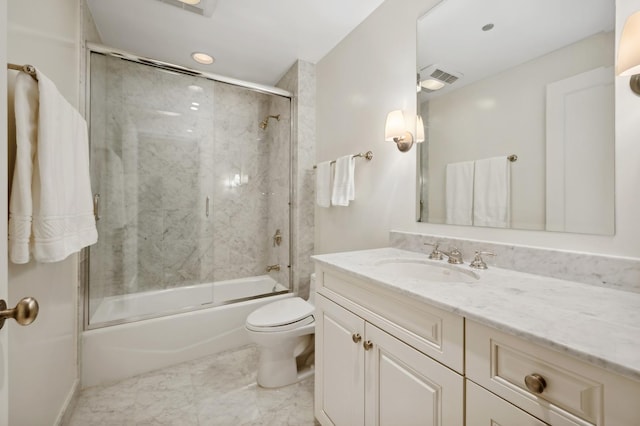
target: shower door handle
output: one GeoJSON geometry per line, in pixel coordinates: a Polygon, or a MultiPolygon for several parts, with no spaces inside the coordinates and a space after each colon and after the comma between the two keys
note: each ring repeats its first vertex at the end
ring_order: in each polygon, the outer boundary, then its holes
{"type": "Polygon", "coordinates": [[[97,193],[93,195],[93,204],[95,220],[98,221],[101,219],[100,210],[100,195],[101,194],[97,193]]]}

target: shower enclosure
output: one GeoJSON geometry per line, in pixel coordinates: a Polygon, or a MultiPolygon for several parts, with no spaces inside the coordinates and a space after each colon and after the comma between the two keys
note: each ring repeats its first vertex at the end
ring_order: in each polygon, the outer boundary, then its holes
{"type": "Polygon", "coordinates": [[[90,248],[88,284],[85,288],[85,325],[87,329],[209,307],[291,291],[290,279],[291,115],[291,98],[286,92],[259,86],[247,87],[189,70],[94,47],[89,54],[89,104],[92,185],[99,237],[98,243],[90,248]]]}

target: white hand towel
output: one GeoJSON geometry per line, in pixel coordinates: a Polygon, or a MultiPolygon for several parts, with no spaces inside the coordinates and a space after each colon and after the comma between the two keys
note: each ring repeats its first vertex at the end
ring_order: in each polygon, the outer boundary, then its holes
{"type": "Polygon", "coordinates": [[[503,156],[480,160],[475,161],[474,196],[474,214],[473,225],[478,226],[501,227],[509,227],[511,218],[510,195],[510,162],[506,156],[503,156]]]}
{"type": "Polygon", "coordinates": [[[348,206],[350,201],[355,200],[355,159],[352,155],[348,155],[338,158],[336,161],[333,188],[331,201],[334,206],[348,206]]]}
{"type": "Polygon", "coordinates": [[[472,225],[473,199],[474,161],[467,161],[465,162],[451,163],[446,165],[446,190],[445,194],[446,202],[446,223],[457,225],[472,225]]]}
{"type": "Polygon", "coordinates": [[[318,163],[316,171],[316,202],[318,206],[327,208],[331,206],[331,162],[329,161],[318,163]]]}
{"type": "Polygon", "coordinates": [[[97,241],[90,182],[87,124],[75,109],[62,97],[53,83],[43,73],[37,70],[37,82],[25,73],[19,73],[16,79],[15,94],[15,103],[17,155],[10,204],[9,237],[10,260],[15,263],[28,263],[30,251],[38,262],[56,262],[64,259],[70,254],[97,241]]]}

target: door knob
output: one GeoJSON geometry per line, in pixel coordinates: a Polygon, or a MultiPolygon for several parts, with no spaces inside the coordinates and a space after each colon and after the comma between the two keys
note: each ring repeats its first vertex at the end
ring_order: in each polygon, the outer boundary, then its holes
{"type": "Polygon", "coordinates": [[[18,302],[15,308],[11,309],[7,309],[6,301],[0,299],[0,329],[3,327],[5,319],[12,318],[17,321],[21,325],[29,325],[36,319],[39,309],[39,305],[35,298],[31,297],[25,297],[18,302]]]}

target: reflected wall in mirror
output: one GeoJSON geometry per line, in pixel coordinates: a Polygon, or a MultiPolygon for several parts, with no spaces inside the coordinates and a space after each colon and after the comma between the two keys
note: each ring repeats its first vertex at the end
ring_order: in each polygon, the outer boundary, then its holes
{"type": "Polygon", "coordinates": [[[614,230],[614,2],[610,0],[444,0],[417,20],[417,109],[425,124],[426,142],[419,145],[418,161],[419,221],[425,222],[612,235],[614,230]],[[506,159],[511,154],[517,155],[517,162],[506,159]]]}

